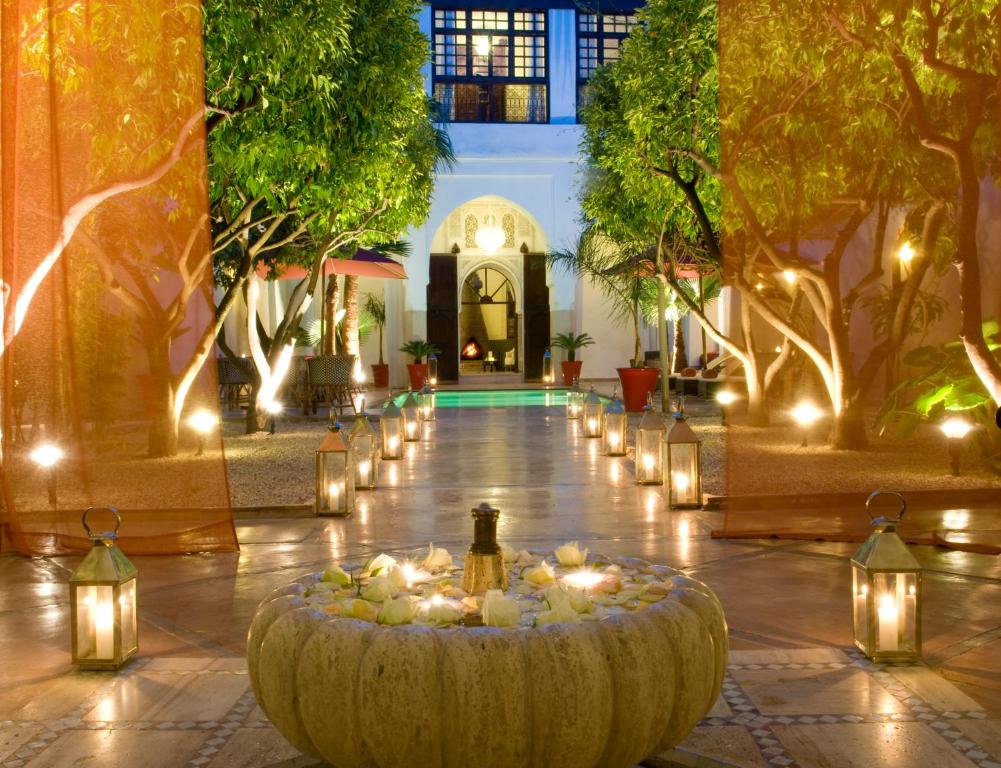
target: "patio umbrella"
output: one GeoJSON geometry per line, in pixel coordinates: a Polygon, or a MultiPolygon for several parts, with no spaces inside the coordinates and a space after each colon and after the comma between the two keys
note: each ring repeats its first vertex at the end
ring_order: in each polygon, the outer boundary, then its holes
{"type": "MultiPolygon", "coordinates": [[[[323,276],[336,275],[353,275],[363,277],[398,279],[407,279],[404,265],[384,255],[369,249],[359,248],[351,258],[327,258],[323,268],[323,276]]],[[[281,267],[280,279],[301,279],[307,276],[308,272],[305,268],[295,265],[281,267]]],[[[268,267],[262,264],[258,266],[257,272],[259,277],[266,278],[269,272],[268,267]]]]}

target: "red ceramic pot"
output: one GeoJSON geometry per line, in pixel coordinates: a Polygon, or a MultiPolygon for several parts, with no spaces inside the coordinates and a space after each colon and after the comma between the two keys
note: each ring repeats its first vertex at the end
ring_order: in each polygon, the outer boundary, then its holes
{"type": "Polygon", "coordinates": [[[567,387],[572,386],[575,379],[579,380],[582,367],[583,361],[576,360],[574,361],[561,361],[563,385],[567,387]]]}
{"type": "Polygon", "coordinates": [[[617,372],[622,386],[623,400],[626,411],[631,412],[641,412],[647,401],[648,395],[653,392],[656,388],[660,373],[659,368],[618,368],[617,372]]]}
{"type": "Polygon", "coordinates": [[[389,384],[389,364],[381,363],[371,364],[373,376],[373,385],[377,388],[388,388],[389,384]]]}
{"type": "Polygon", "coordinates": [[[415,363],[409,363],[407,366],[410,382],[411,389],[415,390],[420,390],[423,386],[425,381],[428,377],[429,368],[428,364],[424,363],[417,364],[415,363]]]}

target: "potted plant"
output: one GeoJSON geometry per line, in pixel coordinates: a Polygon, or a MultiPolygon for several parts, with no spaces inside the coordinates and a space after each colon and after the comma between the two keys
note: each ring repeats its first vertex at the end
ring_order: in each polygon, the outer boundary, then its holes
{"type": "Polygon", "coordinates": [[[614,313],[612,320],[620,324],[630,323],[633,331],[634,345],[633,356],[629,366],[617,369],[623,392],[623,402],[627,411],[640,412],[647,401],[647,395],[655,389],[660,375],[659,369],[645,367],[640,330],[640,321],[649,305],[656,303],[656,283],[639,267],[637,255],[623,248],[592,226],[582,231],[576,248],[550,252],[546,258],[552,266],[559,267],[586,278],[605,294],[614,313]]]}
{"type": "Polygon", "coordinates": [[[575,380],[579,380],[583,361],[576,360],[576,350],[595,344],[593,338],[586,333],[576,334],[571,332],[558,334],[551,340],[551,345],[563,349],[566,353],[567,359],[561,362],[563,384],[567,387],[571,386],[575,380]]]}
{"type": "Polygon", "coordinates": [[[437,354],[441,352],[436,346],[424,340],[415,339],[408,342],[400,348],[400,351],[413,357],[414,362],[407,365],[411,388],[415,390],[421,389],[428,376],[428,365],[423,362],[424,358],[432,353],[437,354]]]}
{"type": "Polygon", "coordinates": [[[384,343],[383,334],[386,321],[386,308],[384,299],[373,294],[366,294],[363,310],[372,320],[379,332],[379,363],[371,364],[374,386],[378,388],[387,388],[389,384],[389,366],[384,362],[383,351],[384,343]]]}

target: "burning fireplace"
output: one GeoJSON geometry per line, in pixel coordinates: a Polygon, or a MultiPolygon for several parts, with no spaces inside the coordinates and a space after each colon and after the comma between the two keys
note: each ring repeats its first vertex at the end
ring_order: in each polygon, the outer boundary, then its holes
{"type": "Polygon", "coordinates": [[[474,336],[471,336],[462,347],[460,358],[463,360],[483,360],[483,349],[474,336]]]}

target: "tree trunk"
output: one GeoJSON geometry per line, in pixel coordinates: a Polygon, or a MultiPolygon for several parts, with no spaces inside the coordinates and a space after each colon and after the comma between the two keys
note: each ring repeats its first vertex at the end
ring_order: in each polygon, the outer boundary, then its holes
{"type": "Polygon", "coordinates": [[[660,367],[662,372],[661,379],[661,399],[662,413],[670,413],[670,374],[672,366],[669,348],[669,340],[666,316],[667,303],[666,296],[667,288],[665,279],[662,274],[663,270],[662,259],[658,250],[658,279],[657,283],[658,317],[658,340],[660,367]]]}
{"type": "Polygon", "coordinates": [[[865,425],[864,410],[860,399],[855,399],[844,404],[840,412],[834,415],[832,427],[830,444],[833,449],[840,450],[864,450],[868,444],[865,425]]]}
{"type": "Polygon", "coordinates": [[[337,274],[332,274],[328,280],[324,299],[323,314],[325,329],[321,351],[322,355],[331,355],[336,354],[336,325],[335,321],[339,287],[337,274]]]}
{"type": "Polygon", "coordinates": [[[153,411],[148,436],[148,457],[153,458],[169,457],[177,454],[178,444],[178,433],[174,416],[174,395],[170,365],[170,343],[168,342],[151,346],[147,350],[153,389],[153,411]]]}
{"type": "MultiPolygon", "coordinates": [[[[764,373],[761,368],[756,352],[751,351],[744,362],[745,385],[747,397],[747,425],[754,427],[765,427],[769,425],[769,416],[767,408],[766,389],[764,383],[764,373]]],[[[753,339],[750,340],[753,345],[753,339]]]]}
{"type": "Polygon", "coordinates": [[[353,355],[360,361],[359,316],[359,277],[354,275],[346,275],[344,279],[344,293],[343,302],[345,313],[343,321],[343,338],[346,354],[353,355]]]}
{"type": "Polygon", "coordinates": [[[674,322],[675,335],[674,342],[675,349],[674,356],[673,373],[679,373],[687,366],[687,354],[685,341],[680,319],[674,322]]]}

